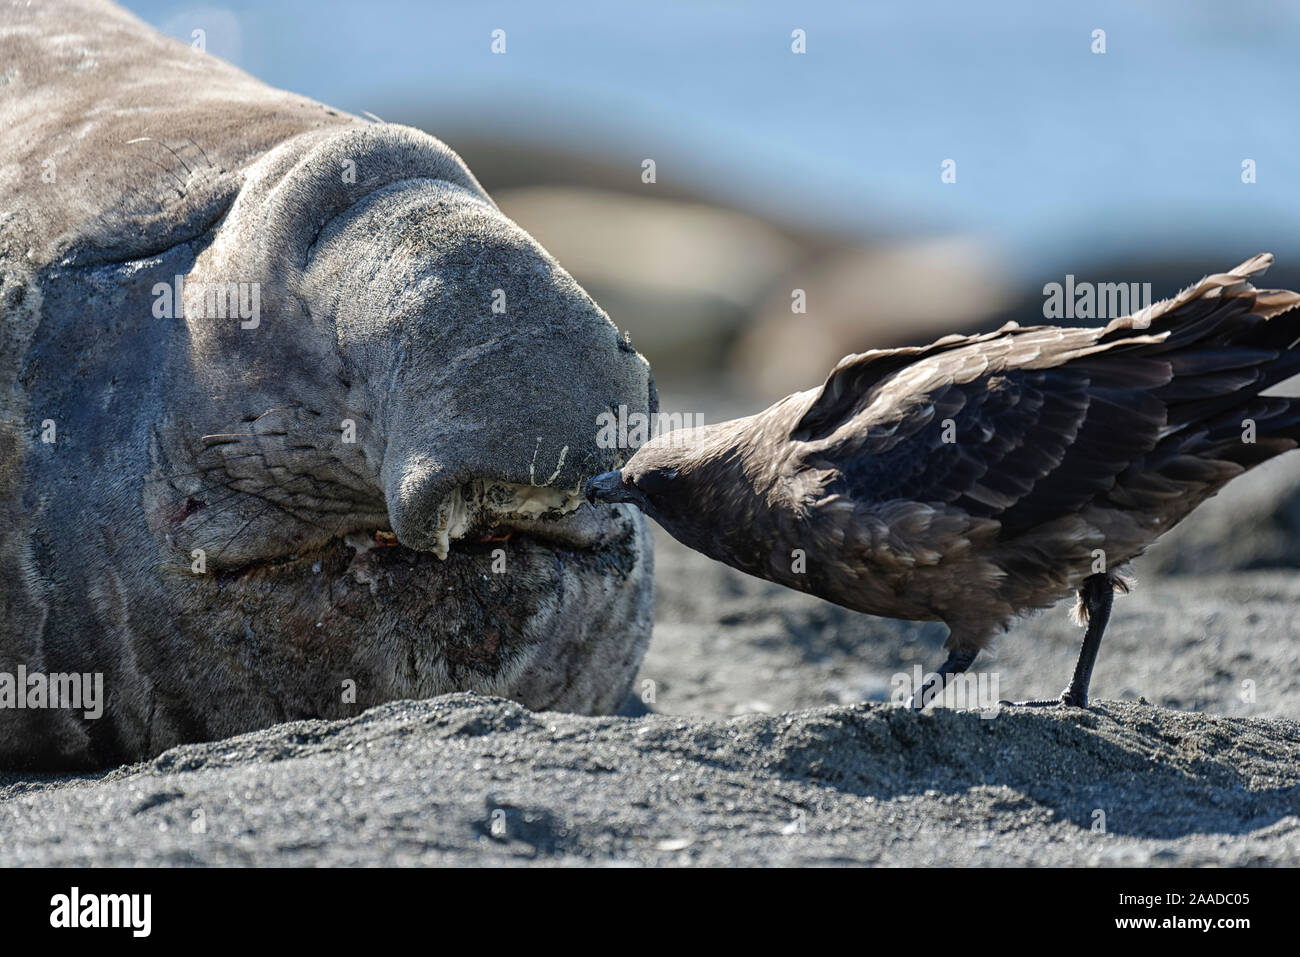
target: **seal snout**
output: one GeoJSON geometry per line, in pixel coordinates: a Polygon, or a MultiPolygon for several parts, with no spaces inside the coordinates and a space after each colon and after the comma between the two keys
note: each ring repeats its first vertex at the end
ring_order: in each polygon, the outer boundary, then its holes
{"type": "Polygon", "coordinates": [[[390,525],[398,543],[409,549],[431,553],[445,561],[456,542],[496,529],[522,531],[533,539],[574,548],[595,548],[603,539],[603,530],[574,517],[583,504],[581,490],[527,485],[477,475],[458,481],[425,457],[412,457],[391,478],[387,494],[390,525]]]}

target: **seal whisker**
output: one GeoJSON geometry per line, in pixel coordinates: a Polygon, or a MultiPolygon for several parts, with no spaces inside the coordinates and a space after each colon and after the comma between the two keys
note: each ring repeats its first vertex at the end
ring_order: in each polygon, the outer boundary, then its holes
{"type": "Polygon", "coordinates": [[[266,505],[242,524],[231,537],[213,556],[214,561],[219,558],[252,522],[270,510],[272,503],[267,502],[266,505]]]}
{"type": "Polygon", "coordinates": [[[186,194],[185,189],[185,182],[178,177],[175,172],[151,157],[146,157],[147,160],[173,178],[178,184],[177,188],[179,196],[184,198],[186,194]]]}
{"type": "Polygon", "coordinates": [[[305,524],[310,525],[325,534],[331,537],[337,537],[338,533],[337,530],[330,529],[313,520],[313,519],[283,504],[267,499],[263,499],[276,509],[305,524]]]}
{"type": "MultiPolygon", "coordinates": [[[[244,496],[255,498],[272,505],[299,521],[309,525],[328,535],[334,535],[337,531],[328,528],[301,511],[268,497],[270,493],[278,491],[289,493],[291,486],[299,482],[311,482],[314,477],[306,475],[297,475],[284,482],[275,482],[256,488],[237,488],[235,483],[257,481],[251,477],[234,478],[230,483],[218,483],[218,486],[233,489],[233,493],[208,504],[204,518],[190,527],[191,533],[196,532],[217,517],[238,506],[238,502],[221,508],[216,507],[244,496]]],[[[362,503],[347,499],[333,499],[359,511],[362,503]]]]}
{"type": "MultiPolygon", "coordinates": [[[[221,498],[204,508],[205,515],[188,530],[193,534],[219,516],[238,506],[238,501],[224,507],[218,507],[244,496],[259,497],[248,491],[240,489],[235,489],[232,494],[221,498]]],[[[233,487],[226,484],[227,489],[233,487]]]]}
{"type": "Polygon", "coordinates": [[[192,175],[194,171],[179,153],[168,144],[163,141],[150,137],[139,137],[126,142],[129,145],[142,142],[155,142],[167,149],[186,169],[188,174],[192,175]]]}
{"type": "Polygon", "coordinates": [[[262,457],[264,453],[257,452],[223,456],[222,461],[192,471],[169,473],[165,473],[155,477],[142,477],[142,481],[148,483],[165,482],[180,478],[202,475],[222,469],[225,462],[250,458],[262,457]]]}
{"type": "Polygon", "coordinates": [[[224,169],[216,167],[211,161],[202,147],[193,140],[187,137],[186,136],[185,142],[194,147],[201,155],[209,168],[216,168],[220,172],[224,172],[224,169]]]}
{"type": "MultiPolygon", "coordinates": [[[[219,488],[231,488],[231,482],[217,482],[186,494],[188,499],[207,494],[214,491],[219,488]]],[[[228,500],[231,496],[226,496],[214,502],[203,502],[202,508],[209,508],[228,500]]]]}
{"type": "MultiPolygon", "coordinates": [[[[270,431],[268,432],[246,432],[214,433],[200,436],[200,441],[206,441],[212,439],[218,439],[236,441],[248,438],[281,437],[290,434],[285,431],[270,431]]],[[[227,444],[225,441],[212,444],[227,444]]]]}

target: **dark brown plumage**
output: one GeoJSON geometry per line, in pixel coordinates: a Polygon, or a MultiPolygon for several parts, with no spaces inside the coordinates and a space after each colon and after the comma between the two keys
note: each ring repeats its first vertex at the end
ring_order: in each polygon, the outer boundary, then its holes
{"type": "Polygon", "coordinates": [[[1016,615],[1077,593],[1081,617],[1089,623],[1078,668],[1061,702],[1086,705],[1089,677],[1114,590],[1126,588],[1124,565],[1239,473],[1300,443],[1300,400],[1260,393],[1300,371],[1300,294],[1254,288],[1250,282],[1273,261],[1266,253],[1104,328],[1006,327],[981,336],[947,336],[927,346],[873,351],[844,358],[820,388],[789,396],[755,416],[660,436],[640,448],[622,470],[595,477],[587,488],[592,500],[633,501],[684,544],[744,571],[876,616],[945,622],[951,629],[941,675],[961,672],[1016,615]]]}

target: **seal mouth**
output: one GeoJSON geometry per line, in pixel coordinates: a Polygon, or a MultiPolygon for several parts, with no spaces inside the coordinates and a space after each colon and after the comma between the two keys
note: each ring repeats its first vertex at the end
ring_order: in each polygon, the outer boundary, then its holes
{"type": "MultiPolygon", "coordinates": [[[[541,546],[579,552],[593,552],[609,545],[619,536],[597,510],[577,497],[577,493],[567,493],[563,508],[548,504],[549,497],[527,496],[525,508],[496,511],[485,509],[476,511],[469,507],[466,499],[456,496],[441,509],[437,533],[437,548],[419,549],[407,547],[388,526],[352,533],[342,537],[344,542],[360,554],[379,549],[395,549],[415,555],[431,555],[444,562],[459,552],[488,550],[507,543],[531,542],[541,546]]],[[[521,500],[500,499],[514,506],[521,500]]]]}
{"type": "Polygon", "coordinates": [[[499,536],[499,529],[517,529],[537,538],[572,548],[591,548],[598,543],[598,524],[573,517],[584,504],[584,498],[578,489],[566,490],[488,480],[473,480],[456,488],[437,507],[426,538],[434,543],[427,550],[441,560],[447,560],[453,542],[499,536]]]}

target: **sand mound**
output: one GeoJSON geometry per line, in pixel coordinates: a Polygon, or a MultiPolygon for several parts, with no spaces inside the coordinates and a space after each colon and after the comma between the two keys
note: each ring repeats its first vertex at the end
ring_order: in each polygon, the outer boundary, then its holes
{"type": "Polygon", "coordinates": [[[1172,712],[1139,704],[1105,703],[1092,712],[1004,712],[990,721],[973,712],[940,710],[918,714],[882,705],[860,705],[715,721],[656,715],[634,718],[591,718],[529,711],[501,699],[456,695],[420,702],[395,702],[342,722],[296,722],[224,741],[176,748],[150,763],[94,777],[10,783],[0,789],[0,864],[337,864],[448,863],[667,864],[1099,864],[1300,863],[1300,727],[1295,722],[1221,718],[1172,712]]]}

